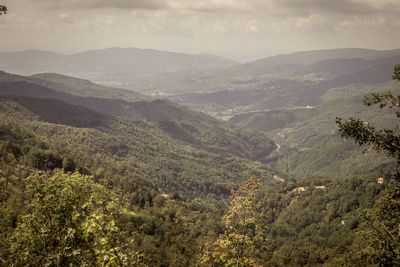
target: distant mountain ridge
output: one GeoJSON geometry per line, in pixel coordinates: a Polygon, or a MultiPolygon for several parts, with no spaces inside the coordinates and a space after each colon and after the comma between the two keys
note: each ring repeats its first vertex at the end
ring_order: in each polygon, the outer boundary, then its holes
{"type": "MultiPolygon", "coordinates": [[[[0,68],[10,72],[25,74],[44,72],[54,72],[81,78],[109,86],[101,92],[111,94],[109,87],[124,88],[150,96],[169,99],[200,111],[223,118],[227,118],[241,113],[267,110],[279,108],[313,106],[321,104],[325,95],[333,88],[359,84],[377,84],[391,80],[390,74],[394,64],[400,62],[400,49],[390,50],[378,50],[351,48],[333,49],[297,52],[269,57],[243,64],[211,55],[196,55],[147,49],[127,48],[109,48],[98,50],[92,50],[70,55],[62,55],[50,52],[32,50],[10,53],[0,53],[0,68]]],[[[32,76],[42,81],[41,85],[47,85],[56,89],[62,83],[67,84],[72,82],[63,76],[48,78],[45,73],[32,76]]],[[[78,88],[88,88],[86,96],[95,96],[88,81],[79,81],[78,88]]],[[[147,99],[144,95],[137,95],[136,98],[147,99]]],[[[133,98],[127,93],[123,93],[128,99],[133,98]]]]}
{"type": "Polygon", "coordinates": [[[137,70],[145,72],[151,68],[152,72],[202,71],[218,69],[224,68],[239,64],[235,61],[212,55],[206,54],[188,54],[150,49],[126,48],[113,47],[104,49],[94,50],[90,50],[69,55],[65,54],[61,54],[49,51],[37,50],[28,50],[13,52],[0,52],[0,68],[12,72],[11,68],[15,68],[14,71],[18,73],[25,71],[25,74],[31,74],[41,72],[55,72],[60,73],[57,69],[70,70],[72,66],[96,68],[115,66],[116,67],[133,67],[137,70]],[[58,64],[67,64],[62,66],[58,64]],[[142,70],[137,68],[144,68],[142,70]]]}
{"type": "Polygon", "coordinates": [[[377,50],[354,48],[342,48],[338,49],[332,49],[320,50],[304,51],[287,54],[283,54],[275,56],[260,59],[240,65],[231,67],[225,71],[228,73],[242,75],[248,74],[253,75],[258,75],[264,73],[274,73],[284,71],[315,64],[326,61],[339,59],[342,60],[352,60],[356,59],[363,60],[375,60],[400,55],[400,49],[388,50],[377,50]]]}
{"type": "Polygon", "coordinates": [[[41,72],[53,72],[85,79],[111,86],[121,87],[138,91],[155,91],[159,88],[167,87],[170,91],[175,87],[189,82],[197,77],[207,75],[216,71],[239,64],[237,62],[216,56],[203,54],[196,55],[155,50],[148,49],[128,48],[110,48],[99,50],[92,50],[70,55],[64,55],[46,51],[30,50],[15,52],[0,52],[0,70],[23,75],[29,75],[41,72]]]}
{"type": "Polygon", "coordinates": [[[178,94],[168,97],[173,100],[204,112],[213,113],[220,117],[236,115],[245,112],[251,112],[282,108],[290,108],[310,106],[315,106],[321,104],[325,95],[334,88],[359,84],[372,85],[390,81],[393,65],[400,63],[400,50],[381,51],[350,49],[302,52],[286,55],[276,56],[237,66],[222,71],[220,76],[208,81],[208,90],[178,94]]]}

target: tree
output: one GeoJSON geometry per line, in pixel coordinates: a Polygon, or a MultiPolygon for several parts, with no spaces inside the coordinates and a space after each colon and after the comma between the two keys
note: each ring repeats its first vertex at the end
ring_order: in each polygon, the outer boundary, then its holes
{"type": "Polygon", "coordinates": [[[22,217],[11,237],[11,244],[9,264],[19,266],[89,266],[97,265],[117,266],[133,266],[140,257],[133,251],[126,248],[129,244],[129,237],[124,237],[116,225],[116,218],[123,207],[106,189],[99,185],[94,183],[90,177],[81,175],[77,173],[66,174],[60,170],[50,176],[44,175],[35,175],[28,178],[27,193],[26,198],[30,199],[27,212],[22,217]]]}
{"type": "Polygon", "coordinates": [[[3,5],[0,5],[0,15],[4,14],[2,13],[6,14],[7,12],[7,7],[3,5]]]}
{"type": "MultiPolygon", "coordinates": [[[[372,144],[376,150],[386,152],[391,157],[395,158],[399,166],[400,162],[400,134],[391,129],[377,129],[369,123],[356,118],[351,118],[344,122],[342,122],[341,118],[337,118],[336,121],[339,127],[339,131],[342,137],[355,139],[353,140],[360,145],[372,144]]],[[[400,96],[395,96],[389,91],[382,93],[376,93],[369,97],[364,97],[363,103],[368,106],[379,104],[379,108],[388,108],[395,111],[397,118],[400,118],[400,96]]],[[[393,79],[400,82],[400,64],[394,67],[393,79]]]]}
{"type": "Polygon", "coordinates": [[[352,249],[354,252],[351,256],[348,261],[356,266],[369,266],[373,265],[384,266],[400,266],[400,195],[400,186],[393,184],[386,189],[385,195],[377,200],[373,208],[362,211],[362,215],[366,220],[362,229],[357,235],[352,249]]]}
{"type": "Polygon", "coordinates": [[[256,193],[259,189],[261,183],[257,180],[251,178],[236,191],[233,191],[230,197],[231,201],[228,213],[224,216],[225,224],[225,230],[213,244],[207,246],[202,256],[201,260],[202,264],[217,266],[261,266],[256,262],[258,245],[264,240],[264,233],[266,229],[260,216],[255,207],[255,199],[256,193]]]}
{"type": "Polygon", "coordinates": [[[68,157],[65,157],[62,163],[63,167],[65,173],[70,172],[74,172],[76,170],[76,166],[72,158],[68,157]]]}
{"type": "MultiPolygon", "coordinates": [[[[395,159],[397,164],[396,180],[386,186],[385,194],[376,201],[373,208],[369,209],[363,211],[363,216],[366,220],[362,229],[353,245],[355,253],[349,258],[349,264],[359,265],[400,266],[400,174],[398,168],[400,164],[400,133],[392,129],[376,129],[376,127],[359,119],[351,118],[343,123],[339,117],[337,121],[339,127],[339,131],[343,137],[351,138],[360,145],[364,145],[368,144],[373,145],[376,151],[383,151],[389,156],[395,159]]],[[[372,96],[364,98],[363,102],[366,106],[370,106],[378,104],[380,109],[387,108],[393,110],[397,118],[400,118],[400,95],[394,96],[389,90],[388,92],[377,94],[372,94],[372,96]]],[[[400,82],[400,65],[394,66],[393,79],[400,82]]]]}

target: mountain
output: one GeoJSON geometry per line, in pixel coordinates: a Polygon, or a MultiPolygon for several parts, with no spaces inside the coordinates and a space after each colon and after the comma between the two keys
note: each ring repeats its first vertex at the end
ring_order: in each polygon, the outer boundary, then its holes
{"type": "MultiPolygon", "coordinates": [[[[211,152],[235,155],[241,157],[261,160],[265,160],[275,148],[275,144],[265,136],[237,129],[232,124],[218,120],[210,116],[192,110],[167,100],[144,100],[140,99],[134,100],[125,99],[126,90],[113,89],[109,99],[106,94],[98,93],[103,97],[82,96],[88,94],[88,90],[82,90],[82,94],[78,95],[80,91],[75,85],[82,83],[86,85],[84,81],[70,77],[62,77],[53,74],[46,74],[47,79],[52,83],[43,83],[43,75],[40,75],[41,79],[37,82],[37,77],[27,77],[7,74],[3,72],[0,78],[0,95],[7,96],[12,96],[15,101],[43,119],[50,118],[44,121],[53,123],[60,122],[72,126],[90,127],[92,122],[96,125],[105,120],[103,115],[97,120],[95,114],[103,114],[108,116],[142,120],[155,123],[160,130],[175,139],[211,152]],[[79,110],[83,113],[81,121],[77,120],[79,110]],[[48,104],[41,109],[41,104],[45,100],[48,104]],[[39,83],[55,87],[49,88],[39,83]],[[39,99],[30,101],[26,98],[39,99]],[[83,118],[90,116],[93,120],[83,118]],[[74,95],[65,92],[74,92],[74,95]],[[66,112],[71,109],[75,112],[66,112]],[[118,94],[122,96],[117,98],[118,94]],[[89,110],[84,112],[85,108],[89,110]]],[[[97,87],[93,84],[89,83],[95,93],[97,87]]],[[[100,89],[106,89],[100,85],[100,89]]]]}
{"type": "Polygon", "coordinates": [[[324,97],[331,91],[339,87],[377,84],[391,80],[391,73],[394,65],[400,62],[400,50],[382,51],[351,49],[343,49],[339,50],[327,50],[304,52],[267,58],[228,69],[220,72],[218,77],[208,80],[204,88],[209,88],[209,91],[181,93],[168,98],[198,110],[224,118],[228,118],[243,112],[250,112],[268,110],[280,108],[292,108],[318,105],[324,102],[324,97]]]}
{"type": "Polygon", "coordinates": [[[71,105],[55,99],[38,98],[24,97],[8,96],[7,99],[24,108],[35,116],[41,121],[57,124],[67,125],[75,127],[98,128],[106,125],[112,120],[112,116],[103,114],[78,105],[71,105]]]}
{"type": "MultiPolygon", "coordinates": [[[[111,244],[119,244],[130,251],[140,251],[141,263],[150,266],[175,266],[178,261],[186,266],[194,265],[203,238],[213,237],[220,227],[218,201],[228,195],[231,188],[249,172],[268,181],[268,171],[254,166],[247,160],[206,151],[172,138],[155,124],[138,119],[118,118],[91,111],[86,108],[68,104],[54,99],[9,96],[0,98],[0,179],[1,213],[0,228],[0,256],[2,264],[25,260],[18,251],[14,256],[14,236],[24,225],[24,220],[29,216],[40,215],[52,223],[47,224],[40,220],[34,220],[41,228],[45,227],[54,233],[56,220],[60,222],[59,232],[52,236],[55,244],[49,241],[51,235],[45,235],[46,252],[56,251],[50,248],[59,244],[57,240],[68,231],[69,235],[77,227],[75,223],[68,227],[71,209],[77,211],[74,215],[78,222],[89,214],[96,214],[96,225],[106,226],[95,233],[104,233],[113,239],[111,244]],[[32,212],[31,208],[40,198],[43,202],[42,212],[32,212]],[[76,195],[83,193],[90,200],[75,202],[76,195]],[[82,186],[88,183],[94,184],[90,189],[82,186]],[[101,223],[105,216],[112,221],[101,223]],[[96,210],[92,209],[91,203],[97,205],[96,210]],[[101,201],[92,200],[101,195],[101,201]],[[198,235],[198,231],[211,233],[198,235]],[[108,225],[113,225],[110,232],[108,225]]],[[[94,236],[89,232],[88,241],[69,242],[68,249],[84,243],[83,247],[93,243],[94,236]]],[[[43,231],[37,236],[28,230],[23,232],[37,244],[35,237],[43,237],[43,231]]],[[[94,259],[90,265],[98,265],[98,259],[94,259]]],[[[107,240],[101,239],[103,249],[107,240]]],[[[23,265],[32,264],[26,260],[23,265]]],[[[76,260],[76,252],[72,257],[76,260]]]]}
{"type": "Polygon", "coordinates": [[[320,104],[325,93],[332,88],[360,83],[365,84],[374,84],[390,80],[390,70],[400,57],[400,50],[381,51],[355,48],[309,51],[273,56],[243,64],[211,55],[193,55],[146,49],[128,48],[109,48],[101,50],[93,50],[71,55],[63,55],[50,52],[32,50],[10,53],[0,53],[0,68],[6,71],[25,75],[41,72],[53,72],[76,77],[113,87],[120,87],[150,95],[166,98],[206,113],[226,118],[243,112],[256,111],[286,107],[313,106],[320,104]]]}
{"type": "MultiPolygon", "coordinates": [[[[30,98],[18,96],[2,96],[0,100],[0,163],[1,179],[0,232],[1,260],[8,265],[17,262],[30,263],[19,251],[27,251],[30,260],[44,262],[43,257],[57,251],[59,240],[75,240],[70,237],[75,229],[87,229],[87,219],[95,225],[106,226],[95,231],[95,236],[90,231],[88,241],[68,242],[68,248],[80,249],[92,246],[103,248],[96,251],[96,256],[105,254],[104,246],[115,248],[122,257],[131,252],[140,253],[140,264],[150,266],[195,266],[201,259],[201,253],[207,253],[206,245],[218,238],[224,231],[224,212],[229,204],[228,193],[250,176],[261,180],[263,185],[252,198],[246,198],[246,206],[255,207],[251,212],[259,215],[265,228],[264,237],[260,242],[260,250],[255,257],[259,263],[279,266],[283,264],[296,265],[300,262],[311,265],[325,264],[345,265],[346,259],[354,253],[352,246],[358,232],[366,229],[359,215],[360,211],[371,206],[382,193],[384,187],[372,176],[355,176],[338,179],[282,179],[276,176],[263,164],[224,153],[210,152],[174,138],[162,131],[163,126],[135,118],[120,118],[106,115],[49,98],[30,98]],[[45,246],[46,250],[37,256],[36,251],[32,244],[45,246]],[[78,125],[74,123],[86,123],[86,117],[101,123],[89,125],[78,125]]],[[[69,258],[76,260],[78,254],[74,253],[69,258]]],[[[254,230],[252,220],[249,229],[254,230]]],[[[233,200],[237,193],[232,193],[233,200]]]]}
{"type": "Polygon", "coordinates": [[[25,51],[8,53],[0,53],[0,69],[9,72],[26,75],[42,72],[53,72],[78,77],[111,86],[121,87],[140,92],[153,93],[161,88],[164,93],[167,90],[182,90],[184,86],[189,86],[192,81],[224,68],[230,67],[239,64],[230,60],[207,54],[195,55],[154,50],[148,49],[126,48],[110,48],[101,50],[92,50],[80,53],[69,55],[65,55],[44,51],[29,50],[25,51]]]}
{"type": "Polygon", "coordinates": [[[29,77],[12,74],[0,71],[0,81],[12,83],[19,82],[28,82],[35,85],[45,87],[49,87],[58,92],[70,94],[75,96],[94,97],[99,98],[122,99],[133,102],[141,100],[148,100],[152,99],[151,97],[129,90],[104,86],[96,84],[87,80],[80,79],[54,73],[45,73],[35,74],[29,77]]]}
{"type": "Polygon", "coordinates": [[[398,221],[391,212],[399,211],[397,199],[390,197],[399,190],[393,187],[394,162],[369,147],[361,147],[338,136],[334,118],[355,116],[383,127],[398,127],[394,115],[361,105],[361,98],[372,91],[390,89],[397,95],[395,83],[376,83],[387,79],[363,82],[366,77],[358,66],[365,65],[369,75],[381,73],[372,69],[376,66],[386,66],[387,57],[376,59],[328,59],[291,72],[297,79],[287,79],[274,93],[276,109],[241,113],[228,121],[222,121],[168,100],[156,99],[125,90],[99,86],[86,80],[49,73],[26,77],[2,72],[0,78],[0,260],[2,265],[55,265],[62,263],[97,265],[116,264],[154,266],[197,266],[214,257],[224,257],[237,248],[243,251],[244,243],[249,244],[250,258],[245,256],[246,263],[276,266],[338,266],[359,265],[360,261],[371,254],[371,243],[376,244],[374,224],[396,249],[397,245],[387,233],[398,234],[398,221]],[[315,94],[316,107],[299,107],[297,102],[304,92],[304,104],[315,94]],[[389,216],[375,225],[379,206],[389,216]],[[307,76],[307,82],[298,78],[311,71],[319,72],[317,76],[307,76]],[[230,250],[218,250],[217,245],[230,250]],[[321,81],[313,78],[329,77],[321,81]]]}
{"type": "MultiPolygon", "coordinates": [[[[229,136],[225,136],[228,132],[220,128],[214,134],[219,136],[206,136],[202,133],[199,125],[178,124],[171,121],[160,124],[154,124],[138,119],[125,119],[109,116],[88,110],[50,99],[12,97],[0,97],[0,116],[3,122],[7,122],[33,133],[36,136],[52,142],[52,149],[61,153],[65,151],[79,151],[80,157],[75,163],[93,174],[97,169],[108,164],[117,164],[145,180],[161,189],[169,194],[180,193],[186,195],[206,195],[212,193],[217,197],[222,194],[227,195],[238,179],[243,180],[250,171],[267,182],[272,179],[269,170],[253,166],[243,151],[251,149],[252,145],[237,138],[232,140],[229,136]],[[244,157],[238,157],[234,155],[239,154],[244,157]],[[168,124],[174,125],[172,129],[168,124]]],[[[251,139],[255,142],[264,143],[264,147],[268,150],[268,139],[258,139],[247,136],[243,137],[247,139],[251,139]]],[[[120,171],[110,169],[111,173],[120,171]]],[[[56,160],[55,164],[60,167],[56,160]]]]}
{"type": "Polygon", "coordinates": [[[283,54],[279,55],[256,60],[242,65],[231,67],[223,72],[228,73],[241,75],[255,75],[273,73],[278,73],[302,66],[312,65],[323,61],[327,61],[337,59],[352,59],[375,60],[381,58],[392,57],[400,54],[400,49],[390,50],[377,50],[354,48],[344,48],[340,49],[335,49],[317,50],[296,52],[289,54],[283,54]]]}

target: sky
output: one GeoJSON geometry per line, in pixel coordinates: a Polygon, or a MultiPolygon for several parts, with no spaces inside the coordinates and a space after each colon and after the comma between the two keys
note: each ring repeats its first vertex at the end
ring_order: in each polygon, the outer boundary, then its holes
{"type": "Polygon", "coordinates": [[[400,0],[0,0],[0,4],[8,7],[8,14],[0,16],[0,51],[16,51],[30,49],[48,50],[68,54],[94,49],[100,49],[112,47],[127,47],[146,48],[197,54],[205,53],[217,55],[244,62],[277,54],[308,50],[353,47],[377,49],[391,49],[400,48],[400,0]]]}

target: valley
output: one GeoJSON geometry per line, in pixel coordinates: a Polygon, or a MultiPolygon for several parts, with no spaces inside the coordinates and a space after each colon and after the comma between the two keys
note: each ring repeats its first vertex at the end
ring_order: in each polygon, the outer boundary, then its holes
{"type": "MultiPolygon", "coordinates": [[[[240,266],[335,266],[374,262],[365,256],[374,246],[378,234],[364,238],[373,229],[369,225],[376,212],[382,212],[376,205],[396,188],[397,158],[384,153],[372,144],[360,146],[350,138],[341,138],[336,118],[358,118],[378,128],[399,130],[398,119],[390,109],[386,111],[364,105],[361,99],[373,93],[383,93],[389,90],[396,96],[400,93],[398,83],[392,79],[393,66],[400,62],[400,50],[337,49],[302,52],[271,57],[244,64],[209,55],[193,55],[152,50],[112,48],[85,52],[68,56],[44,51],[29,51],[0,54],[0,174],[1,191],[0,256],[2,264],[28,265],[33,258],[36,264],[53,261],[53,252],[74,267],[77,260],[88,264],[126,266],[214,266],[210,262],[222,264],[215,255],[235,249],[235,238],[246,236],[245,254],[251,264],[240,266]],[[72,256],[63,240],[78,251],[72,256]],[[36,229],[47,226],[44,232],[37,233],[36,229]],[[244,231],[238,237],[235,226],[244,231]],[[27,257],[17,257],[21,252],[27,257]]],[[[398,140],[393,137],[392,145],[396,148],[398,140]]],[[[389,229],[396,232],[397,222],[389,229]]]]}
{"type": "Polygon", "coordinates": [[[17,0],[0,0],[0,266],[110,267],[331,267],[400,266],[400,45],[399,0],[374,1],[348,0],[337,1],[303,0],[206,0],[196,1],[174,0],[17,0]]]}

